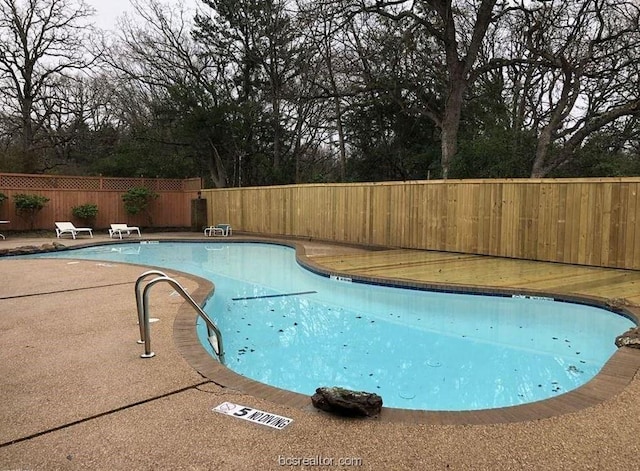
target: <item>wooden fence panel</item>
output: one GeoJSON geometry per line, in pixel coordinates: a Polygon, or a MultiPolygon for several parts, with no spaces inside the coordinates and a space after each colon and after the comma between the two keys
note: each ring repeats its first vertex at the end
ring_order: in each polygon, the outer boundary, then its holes
{"type": "Polygon", "coordinates": [[[640,218],[637,217],[640,210],[640,183],[629,182],[627,213],[625,218],[621,220],[621,225],[625,228],[620,231],[620,237],[624,232],[624,251],[620,251],[621,261],[617,266],[624,266],[627,260],[633,260],[635,254],[640,251],[640,218]]]}
{"type": "MultiPolygon", "coordinates": [[[[191,223],[190,200],[196,197],[196,192],[159,192],[159,197],[149,206],[152,219],[152,225],[145,215],[139,214],[134,216],[128,215],[125,211],[121,197],[123,193],[110,191],[47,190],[28,191],[28,194],[37,194],[51,199],[34,219],[33,229],[40,230],[53,230],[55,221],[72,221],[76,225],[85,223],[72,216],[72,207],[88,203],[92,203],[98,205],[98,214],[93,228],[101,230],[108,228],[111,223],[124,223],[146,227],[171,227],[182,228],[189,227],[191,223]]],[[[13,195],[25,192],[21,190],[4,190],[3,193],[9,197],[0,208],[0,219],[12,221],[4,230],[27,230],[31,229],[29,221],[15,213],[15,207],[13,203],[13,195]]]]}
{"type": "Polygon", "coordinates": [[[33,222],[33,229],[54,231],[54,221],[72,221],[76,225],[84,223],[72,216],[72,207],[90,203],[98,205],[98,215],[93,225],[96,230],[106,230],[111,223],[124,223],[145,227],[170,227],[183,228],[191,226],[191,200],[196,198],[201,186],[201,178],[184,180],[170,179],[119,178],[10,174],[0,174],[0,191],[9,198],[0,206],[0,219],[12,221],[2,230],[31,230],[31,222],[16,214],[13,196],[20,193],[40,195],[49,198],[47,204],[36,216],[33,222]],[[125,212],[122,196],[127,190],[136,186],[144,186],[153,190],[160,196],[150,204],[151,223],[145,215],[130,216],[125,212]]]}
{"type": "Polygon", "coordinates": [[[450,251],[600,266],[640,269],[640,178],[462,180],[311,185],[205,190],[201,191],[209,201],[209,223],[227,221],[239,232],[313,238],[323,240],[383,246],[450,251]]]}
{"type": "Polygon", "coordinates": [[[390,231],[393,230],[391,218],[391,208],[389,195],[386,193],[387,187],[383,186],[374,186],[372,189],[372,208],[371,212],[372,226],[372,245],[385,245],[389,243],[390,239],[390,231]]]}

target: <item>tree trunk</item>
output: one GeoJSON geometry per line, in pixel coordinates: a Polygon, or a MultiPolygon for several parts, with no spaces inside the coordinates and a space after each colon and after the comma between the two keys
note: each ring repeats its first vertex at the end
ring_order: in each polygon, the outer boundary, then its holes
{"type": "Polygon", "coordinates": [[[342,110],[340,102],[340,98],[336,95],[334,99],[335,110],[336,118],[336,126],[338,135],[339,145],[339,161],[340,181],[344,182],[346,178],[346,149],[344,135],[344,131],[342,123],[342,110]]]}
{"type": "MultiPolygon", "coordinates": [[[[273,152],[273,168],[276,178],[280,179],[279,175],[279,171],[281,163],[281,134],[280,111],[280,102],[279,98],[275,97],[272,101],[273,113],[273,152]]],[[[278,91],[274,91],[274,95],[278,93],[278,91]]]]}
{"type": "Polygon", "coordinates": [[[577,131],[550,157],[549,152],[552,143],[553,133],[557,130],[560,125],[561,121],[552,121],[543,128],[538,138],[538,142],[535,159],[532,167],[531,178],[541,178],[546,176],[553,170],[567,163],[573,154],[580,146],[588,136],[610,123],[623,116],[628,116],[636,114],[640,112],[640,100],[636,100],[611,109],[595,117],[587,122],[577,131]]]}
{"type": "Polygon", "coordinates": [[[457,152],[457,144],[463,101],[463,96],[467,86],[467,82],[461,77],[450,80],[450,91],[445,108],[443,119],[441,125],[441,155],[442,179],[447,179],[449,174],[450,165],[457,152]]]}
{"type": "Polygon", "coordinates": [[[549,125],[543,128],[538,138],[535,157],[530,176],[532,178],[541,178],[545,176],[547,172],[544,165],[547,157],[551,142],[551,135],[552,131],[549,125]]]}
{"type": "Polygon", "coordinates": [[[208,163],[210,177],[212,181],[215,188],[222,188],[226,187],[226,182],[227,178],[223,163],[215,145],[211,141],[210,143],[212,156],[208,163]]]}
{"type": "MultiPolygon", "coordinates": [[[[32,100],[29,98],[25,97],[21,104],[22,136],[21,148],[22,168],[22,172],[29,174],[37,173],[35,155],[33,151],[33,123],[31,118],[32,100]]],[[[25,90],[25,95],[30,94],[31,93],[25,90]]]]}

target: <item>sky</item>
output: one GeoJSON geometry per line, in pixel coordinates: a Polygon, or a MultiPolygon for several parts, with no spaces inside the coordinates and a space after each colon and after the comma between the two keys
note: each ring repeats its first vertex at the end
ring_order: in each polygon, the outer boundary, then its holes
{"type": "MultiPolygon", "coordinates": [[[[85,3],[94,8],[96,13],[92,20],[96,26],[102,29],[113,30],[116,26],[117,18],[121,16],[126,12],[132,12],[133,8],[130,3],[130,0],[85,0],[85,3]]],[[[189,6],[193,5],[194,7],[200,3],[198,0],[183,0],[184,4],[189,6]]],[[[179,0],[160,0],[161,3],[173,3],[178,4],[179,0]]]]}
{"type": "Polygon", "coordinates": [[[132,7],[130,5],[129,0],[85,0],[86,3],[95,9],[96,13],[93,20],[98,27],[102,29],[114,29],[117,17],[121,16],[126,11],[131,11],[132,7]]]}

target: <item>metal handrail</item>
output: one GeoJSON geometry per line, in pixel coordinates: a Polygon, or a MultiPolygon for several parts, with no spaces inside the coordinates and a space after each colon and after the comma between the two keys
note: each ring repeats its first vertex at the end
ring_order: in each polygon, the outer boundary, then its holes
{"type": "Polygon", "coordinates": [[[140,340],[137,341],[137,343],[141,344],[145,343],[144,324],[144,319],[143,314],[144,310],[143,305],[143,299],[141,291],[140,286],[144,279],[149,277],[153,275],[167,276],[164,272],[157,270],[151,270],[141,274],[136,281],[134,289],[135,290],[136,304],[138,316],[138,321],[140,332],[140,340]]]}
{"type": "Polygon", "coordinates": [[[156,284],[163,281],[168,283],[195,309],[198,314],[206,322],[209,341],[220,362],[224,365],[224,350],[221,332],[215,324],[179,283],[162,272],[155,270],[151,270],[140,275],[135,285],[136,299],[140,328],[141,340],[137,343],[144,343],[145,347],[145,352],[140,356],[143,358],[150,358],[156,355],[151,351],[150,340],[150,327],[148,303],[148,294],[151,287],[156,284]],[[141,297],[140,293],[140,286],[143,280],[152,275],[161,275],[146,283],[141,297]],[[210,334],[213,332],[215,337],[210,334]]]}

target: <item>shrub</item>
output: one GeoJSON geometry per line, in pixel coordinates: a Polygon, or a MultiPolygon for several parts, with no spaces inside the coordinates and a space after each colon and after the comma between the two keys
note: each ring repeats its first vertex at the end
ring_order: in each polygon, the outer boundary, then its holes
{"type": "Polygon", "coordinates": [[[97,215],[98,211],[97,204],[91,203],[86,203],[72,208],[72,212],[73,216],[87,223],[94,222],[97,215]]]}
{"type": "Polygon", "coordinates": [[[31,230],[33,230],[34,226],[35,218],[38,212],[43,209],[46,204],[49,200],[49,198],[40,195],[28,194],[14,194],[14,200],[17,214],[29,221],[31,230]]]}
{"type": "Polygon", "coordinates": [[[151,190],[145,187],[133,187],[121,196],[124,203],[125,211],[132,216],[141,213],[146,214],[150,226],[152,226],[152,217],[148,209],[151,202],[158,197],[158,194],[151,190]]]}

